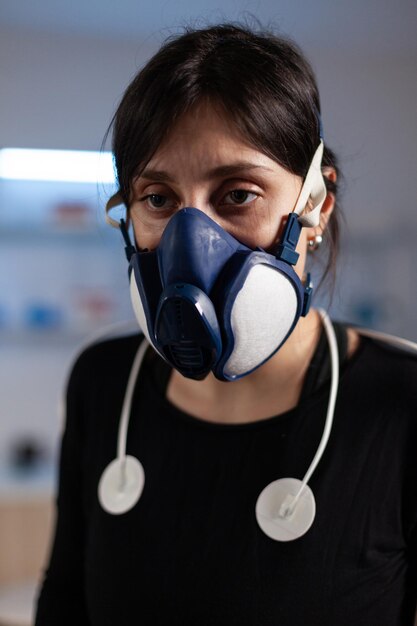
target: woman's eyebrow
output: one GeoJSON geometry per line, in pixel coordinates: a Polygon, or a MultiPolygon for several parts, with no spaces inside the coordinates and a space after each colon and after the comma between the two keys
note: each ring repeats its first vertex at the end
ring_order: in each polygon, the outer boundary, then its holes
{"type": "Polygon", "coordinates": [[[175,182],[174,180],[167,172],[150,168],[145,168],[140,174],[137,179],[142,178],[159,182],[175,182]]]}
{"type": "Polygon", "coordinates": [[[207,174],[207,178],[211,179],[217,177],[235,175],[248,172],[254,170],[264,170],[270,172],[274,171],[272,169],[262,165],[246,161],[239,161],[237,162],[217,167],[211,170],[207,174]]]}
{"type": "MultiPolygon", "coordinates": [[[[210,170],[204,175],[204,179],[210,180],[218,177],[235,175],[245,173],[254,170],[262,170],[272,172],[273,170],[265,166],[246,161],[239,161],[230,164],[219,166],[210,170]]],[[[138,177],[157,182],[165,182],[172,183],[176,181],[168,172],[151,168],[145,168],[138,177]]]]}

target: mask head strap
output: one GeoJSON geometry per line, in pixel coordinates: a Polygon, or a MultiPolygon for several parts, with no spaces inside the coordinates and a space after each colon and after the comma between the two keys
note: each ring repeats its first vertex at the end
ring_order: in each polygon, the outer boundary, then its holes
{"type": "Polygon", "coordinates": [[[314,155],[296,204],[294,211],[299,217],[298,218],[302,226],[309,227],[315,227],[319,225],[320,221],[320,212],[327,194],[327,190],[321,170],[321,164],[324,147],[322,138],[318,147],[314,155]],[[303,214],[310,198],[313,206],[309,213],[303,214]]]}
{"type": "MultiPolygon", "coordinates": [[[[120,222],[112,217],[111,217],[110,213],[112,209],[118,206],[122,206],[126,207],[120,192],[116,192],[107,202],[105,207],[106,217],[105,215],[106,223],[115,228],[120,228],[120,222]]],[[[125,224],[129,227],[129,216],[126,208],[126,217],[125,224]]]]}
{"type": "Polygon", "coordinates": [[[321,170],[321,166],[324,148],[324,134],[322,120],[318,107],[314,106],[318,127],[320,143],[314,155],[298,199],[294,211],[299,217],[300,225],[308,227],[315,227],[319,225],[321,209],[327,195],[327,191],[324,179],[321,170]],[[306,215],[301,215],[305,210],[309,200],[311,200],[312,208],[306,215]]]}
{"type": "Polygon", "coordinates": [[[126,220],[124,219],[117,220],[110,216],[110,211],[117,206],[125,205],[119,191],[107,201],[105,208],[106,216],[105,218],[107,223],[113,227],[120,230],[125,243],[125,254],[129,263],[133,254],[137,252],[130,238],[128,230],[129,226],[129,216],[127,211],[126,214],[126,220]]]}
{"type": "Polygon", "coordinates": [[[296,250],[302,227],[317,227],[320,223],[320,215],[322,206],[327,195],[327,191],[321,169],[321,165],[324,148],[322,137],[322,129],[320,116],[318,116],[320,128],[320,142],[314,155],[302,187],[295,207],[292,213],[290,213],[279,245],[277,248],[276,257],[293,265],[297,262],[299,255],[296,250]],[[303,214],[310,199],[313,208],[307,213],[303,214]]]}

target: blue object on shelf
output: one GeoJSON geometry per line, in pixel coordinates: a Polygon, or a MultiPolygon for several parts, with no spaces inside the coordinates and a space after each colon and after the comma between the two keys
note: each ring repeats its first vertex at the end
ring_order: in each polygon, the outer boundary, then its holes
{"type": "Polygon", "coordinates": [[[33,304],[27,308],[25,316],[25,322],[27,327],[32,330],[41,330],[58,329],[62,324],[63,315],[61,309],[47,304],[33,304]]]}
{"type": "Polygon", "coordinates": [[[352,308],[353,310],[354,321],[358,324],[367,327],[376,327],[381,317],[381,303],[373,299],[362,299],[364,300],[357,301],[352,308]]]}

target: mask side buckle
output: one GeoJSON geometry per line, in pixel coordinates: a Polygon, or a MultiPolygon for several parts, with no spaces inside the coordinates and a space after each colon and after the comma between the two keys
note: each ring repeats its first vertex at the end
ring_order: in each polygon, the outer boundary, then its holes
{"type": "MultiPolygon", "coordinates": [[[[299,222],[299,217],[295,212],[289,213],[289,215],[280,244],[277,249],[276,258],[291,265],[295,265],[299,257],[299,253],[295,251],[303,225],[299,222]]],[[[313,286],[310,273],[308,273],[306,278],[302,305],[301,316],[306,316],[310,308],[313,292],[313,286]]]]}
{"type": "Polygon", "coordinates": [[[291,265],[296,265],[300,254],[295,251],[298,242],[302,227],[299,221],[299,217],[295,212],[289,213],[289,215],[281,241],[277,248],[276,258],[285,262],[291,265]]]}

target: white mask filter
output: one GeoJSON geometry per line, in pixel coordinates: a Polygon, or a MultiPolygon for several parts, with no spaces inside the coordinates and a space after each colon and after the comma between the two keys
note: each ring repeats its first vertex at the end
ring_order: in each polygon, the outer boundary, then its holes
{"type": "Polygon", "coordinates": [[[292,328],[295,320],[298,306],[296,292],[290,280],[274,268],[263,264],[254,266],[249,272],[246,281],[236,297],[231,310],[231,326],[234,338],[234,347],[231,355],[224,366],[224,373],[231,378],[240,376],[252,370],[271,356],[283,342],[292,328]]]}

